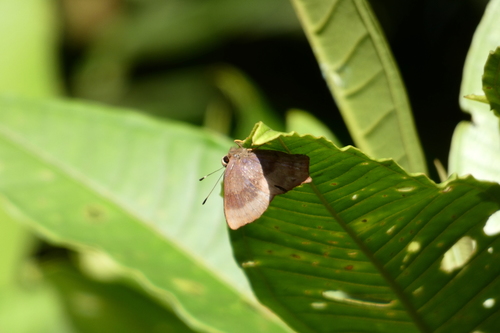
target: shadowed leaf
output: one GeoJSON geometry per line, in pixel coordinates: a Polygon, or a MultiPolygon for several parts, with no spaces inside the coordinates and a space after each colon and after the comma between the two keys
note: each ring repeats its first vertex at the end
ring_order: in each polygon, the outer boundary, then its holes
{"type": "Polygon", "coordinates": [[[337,103],[351,135],[356,145],[370,156],[377,158],[392,158],[403,167],[413,172],[426,172],[426,165],[414,124],[406,92],[398,70],[381,29],[366,0],[292,0],[293,4],[316,57],[324,77],[337,103]]]}
{"type": "Polygon", "coordinates": [[[486,63],[483,76],[483,91],[484,91],[492,109],[499,118],[500,116],[500,47],[496,47],[498,48],[493,52],[491,52],[486,63]]]}

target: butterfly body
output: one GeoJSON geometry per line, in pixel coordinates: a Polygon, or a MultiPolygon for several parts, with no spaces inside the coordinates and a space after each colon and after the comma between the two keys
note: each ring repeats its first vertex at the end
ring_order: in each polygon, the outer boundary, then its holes
{"type": "Polygon", "coordinates": [[[226,220],[230,228],[234,230],[259,218],[265,211],[275,196],[286,192],[301,184],[311,182],[309,175],[309,157],[305,155],[293,154],[287,154],[282,152],[269,150],[250,149],[239,147],[233,147],[221,161],[226,168],[224,176],[224,209],[226,220]]]}

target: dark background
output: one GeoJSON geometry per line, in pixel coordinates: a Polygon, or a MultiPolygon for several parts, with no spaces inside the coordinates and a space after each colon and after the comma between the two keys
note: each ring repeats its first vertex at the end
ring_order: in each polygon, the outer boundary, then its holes
{"type": "MultiPolygon", "coordinates": [[[[61,8],[67,29],[62,47],[63,71],[69,95],[98,100],[113,104],[129,106],[164,117],[185,120],[157,106],[173,101],[177,95],[164,102],[159,98],[155,106],[151,106],[151,96],[142,96],[144,90],[133,88],[135,82],[142,82],[165,73],[177,73],[189,69],[209,68],[215,64],[228,64],[242,71],[258,88],[272,108],[283,118],[287,109],[297,108],[309,111],[330,127],[344,144],[353,144],[318,68],[316,61],[298,23],[294,23],[282,32],[261,33],[238,31],[232,35],[225,35],[203,45],[176,53],[162,51],[144,56],[132,56],[125,67],[127,86],[131,89],[119,96],[94,95],[79,86],[77,77],[103,32],[110,29],[108,24],[93,24],[99,28],[95,34],[84,37],[75,34],[75,23],[71,16],[67,0],[61,8]]],[[[461,112],[458,103],[463,64],[474,32],[481,18],[487,1],[455,1],[449,0],[421,1],[371,0],[371,4],[389,42],[405,83],[413,110],[418,132],[431,170],[433,160],[437,158],[446,166],[453,131],[459,121],[469,119],[469,115],[461,112]]],[[[129,17],[142,10],[140,1],[110,1],[108,9],[98,17],[97,22],[108,22],[120,15],[129,17]]],[[[192,105],[190,109],[196,109],[195,115],[187,120],[194,124],[202,125],[205,101],[202,96],[198,105],[192,105]]],[[[174,31],[158,31],[158,40],[170,33],[178,33],[174,31]]],[[[193,87],[192,96],[201,96],[200,90],[193,87]]],[[[91,78],[86,81],[102,82],[102,78],[91,78]]],[[[222,12],[221,16],[232,16],[222,12]]],[[[145,91],[151,92],[151,85],[145,91]]],[[[433,170],[431,176],[437,178],[433,170]]],[[[283,6],[292,6],[283,2],[283,6]]]]}

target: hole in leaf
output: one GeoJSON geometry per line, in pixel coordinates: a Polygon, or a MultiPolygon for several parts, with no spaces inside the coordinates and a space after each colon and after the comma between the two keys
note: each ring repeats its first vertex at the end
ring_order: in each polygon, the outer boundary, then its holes
{"type": "Polygon", "coordinates": [[[420,243],[416,241],[412,241],[408,246],[407,251],[411,253],[414,253],[419,251],[421,247],[420,243]]]}
{"type": "Polygon", "coordinates": [[[497,211],[489,217],[483,229],[484,233],[488,236],[492,236],[497,235],[500,231],[500,211],[497,211]]]}
{"type": "Polygon", "coordinates": [[[392,306],[396,301],[376,301],[372,300],[355,298],[343,291],[339,290],[327,290],[322,293],[323,297],[329,300],[336,301],[336,302],[369,306],[382,307],[392,306]]]}
{"type": "Polygon", "coordinates": [[[445,193],[446,193],[450,192],[453,188],[450,186],[447,187],[440,192],[445,193]]]}
{"type": "Polygon", "coordinates": [[[393,226],[389,228],[386,232],[388,235],[392,234],[394,231],[396,227],[397,226],[393,226]]]}
{"type": "Polygon", "coordinates": [[[495,299],[491,298],[488,299],[483,302],[483,307],[488,309],[493,307],[494,306],[496,302],[495,299]]]}
{"type": "Polygon", "coordinates": [[[409,187],[405,187],[399,188],[396,190],[399,192],[410,192],[416,189],[414,188],[416,187],[410,186],[409,187]]]}
{"type": "Polygon", "coordinates": [[[468,236],[464,236],[459,240],[445,253],[441,263],[440,269],[448,273],[461,268],[469,261],[474,254],[476,250],[477,242],[468,236]]]}
{"type": "Polygon", "coordinates": [[[253,267],[257,266],[257,262],[253,261],[249,261],[241,263],[242,268],[246,268],[253,267]]]}
{"type": "Polygon", "coordinates": [[[425,287],[421,286],[419,287],[412,292],[413,295],[417,296],[421,295],[424,289],[424,288],[425,287]]]}
{"type": "Polygon", "coordinates": [[[312,304],[311,302],[311,307],[316,310],[321,310],[326,308],[327,307],[327,303],[325,302],[313,302],[312,304]]]}

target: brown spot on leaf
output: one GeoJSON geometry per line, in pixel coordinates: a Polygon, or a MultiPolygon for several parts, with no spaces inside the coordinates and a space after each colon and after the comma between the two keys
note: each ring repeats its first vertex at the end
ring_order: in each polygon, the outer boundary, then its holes
{"type": "Polygon", "coordinates": [[[94,204],[89,204],[91,205],[87,205],[84,209],[84,214],[87,220],[94,223],[100,223],[105,221],[106,217],[106,213],[104,209],[98,205],[94,204]]]}

